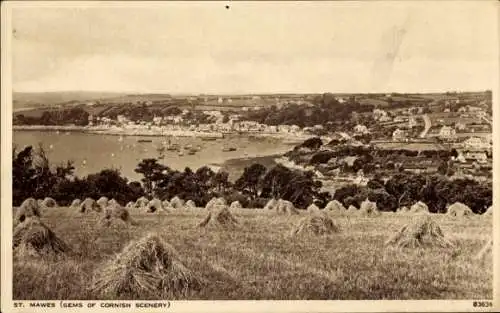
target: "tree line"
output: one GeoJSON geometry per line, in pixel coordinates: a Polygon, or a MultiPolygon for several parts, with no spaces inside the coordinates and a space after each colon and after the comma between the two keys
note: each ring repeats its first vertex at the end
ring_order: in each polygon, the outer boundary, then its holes
{"type": "Polygon", "coordinates": [[[136,172],[142,175],[141,181],[130,181],[121,175],[119,169],[104,169],[99,172],[79,178],[74,175],[75,168],[71,162],[62,163],[55,166],[51,165],[42,147],[35,149],[29,146],[19,151],[13,150],[13,205],[18,206],[28,197],[41,198],[52,197],[61,205],[69,205],[73,199],[90,197],[97,199],[102,196],[115,199],[123,205],[142,196],[164,200],[177,196],[186,200],[193,200],[197,206],[204,206],[213,197],[224,197],[228,202],[239,201],[244,207],[261,208],[272,198],[279,198],[291,201],[296,207],[304,209],[313,202],[323,208],[330,200],[335,199],[341,202],[347,207],[351,205],[358,207],[366,199],[377,202],[378,208],[383,211],[393,211],[402,206],[410,206],[420,200],[428,205],[431,212],[440,213],[445,212],[447,205],[457,202],[461,202],[467,205],[476,213],[481,214],[492,204],[492,184],[468,179],[452,179],[440,174],[426,175],[406,173],[398,173],[385,180],[378,175],[371,179],[365,187],[352,184],[337,189],[334,194],[322,191],[322,182],[315,179],[313,172],[293,170],[281,165],[269,168],[257,163],[247,166],[240,177],[234,183],[229,181],[227,172],[222,171],[216,172],[205,166],[194,171],[187,167],[183,171],[175,170],[159,163],[154,159],[144,159],[137,165],[136,172]]]}
{"type": "Polygon", "coordinates": [[[51,165],[42,146],[37,149],[29,146],[19,151],[13,148],[13,205],[18,206],[28,197],[41,198],[52,197],[61,205],[69,205],[74,198],[82,199],[89,197],[96,199],[102,196],[113,198],[123,204],[143,196],[150,198],[170,199],[176,196],[186,200],[193,200],[197,206],[204,206],[213,197],[223,196],[230,202],[238,200],[244,207],[263,207],[271,197],[281,198],[291,201],[298,207],[305,207],[316,198],[324,197],[320,191],[321,182],[315,180],[312,172],[295,171],[279,165],[269,169],[257,163],[245,168],[243,174],[234,183],[230,182],[228,173],[224,171],[215,172],[206,165],[194,171],[187,166],[182,172],[159,163],[156,159],[144,159],[137,165],[136,172],[142,175],[141,181],[130,181],[121,175],[119,169],[104,169],[99,172],[79,178],[74,175],[75,168],[70,161],[55,166],[51,165]]]}
{"type": "Polygon", "coordinates": [[[470,179],[451,179],[443,175],[438,174],[430,175],[425,175],[406,173],[398,173],[385,181],[380,178],[374,178],[368,182],[367,186],[360,186],[352,184],[339,188],[334,195],[334,199],[340,201],[347,207],[351,205],[358,207],[367,198],[372,201],[376,201],[379,209],[383,211],[395,211],[400,207],[405,206],[409,207],[419,201],[426,203],[431,213],[445,213],[447,206],[457,202],[463,203],[470,207],[473,212],[477,214],[483,214],[492,204],[492,188],[491,184],[470,179]]]}
{"type": "Polygon", "coordinates": [[[84,126],[88,125],[89,121],[89,113],[81,108],[77,107],[73,108],[61,110],[56,110],[44,111],[39,117],[33,116],[26,116],[22,113],[14,115],[13,122],[14,125],[66,125],[73,124],[77,126],[84,126]]]}
{"type": "Polygon", "coordinates": [[[355,125],[350,122],[352,113],[356,112],[360,113],[365,112],[371,112],[375,106],[368,104],[361,104],[351,97],[347,102],[340,103],[333,94],[326,93],[315,97],[312,101],[312,105],[304,104],[289,104],[279,109],[275,105],[255,111],[251,111],[246,114],[245,119],[258,122],[262,124],[273,125],[296,125],[302,127],[310,127],[316,125],[322,125],[329,129],[350,128],[355,125]]]}

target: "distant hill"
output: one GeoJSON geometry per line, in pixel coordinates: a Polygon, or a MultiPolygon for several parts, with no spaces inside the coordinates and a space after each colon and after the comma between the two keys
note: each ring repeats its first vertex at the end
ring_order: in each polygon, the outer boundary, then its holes
{"type": "Polygon", "coordinates": [[[77,91],[66,91],[64,92],[13,92],[13,107],[14,111],[18,111],[33,108],[44,107],[61,104],[74,102],[78,103],[88,101],[127,96],[123,93],[101,92],[77,91]]]}

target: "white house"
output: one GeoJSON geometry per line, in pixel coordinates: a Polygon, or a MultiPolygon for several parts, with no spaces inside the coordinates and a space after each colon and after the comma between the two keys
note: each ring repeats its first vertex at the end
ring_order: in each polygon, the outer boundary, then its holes
{"type": "Polygon", "coordinates": [[[383,116],[379,118],[379,122],[387,122],[392,121],[392,118],[390,116],[386,115],[387,116],[383,116]]]}
{"type": "Polygon", "coordinates": [[[455,129],[451,127],[448,126],[444,126],[440,129],[439,136],[440,137],[444,139],[447,139],[455,137],[456,133],[455,129]]]}
{"type": "Polygon", "coordinates": [[[478,150],[481,149],[489,149],[491,146],[488,140],[484,139],[480,137],[469,137],[468,139],[463,142],[464,149],[465,148],[478,150]]]}
{"type": "Polygon", "coordinates": [[[465,124],[461,122],[457,122],[455,125],[455,129],[460,130],[464,130],[466,129],[466,125],[465,124]]]}
{"type": "Polygon", "coordinates": [[[379,109],[374,109],[373,112],[373,117],[375,120],[379,120],[383,117],[387,117],[387,112],[383,110],[379,109]]]}
{"type": "Polygon", "coordinates": [[[468,111],[471,112],[477,112],[482,111],[482,108],[481,107],[473,106],[469,106],[471,105],[467,106],[468,107],[468,111]]]}
{"type": "Polygon", "coordinates": [[[365,134],[369,133],[369,132],[368,128],[364,125],[359,124],[354,127],[354,132],[360,134],[365,134]]]}
{"type": "Polygon", "coordinates": [[[267,131],[271,133],[277,132],[278,131],[277,126],[271,125],[269,127],[268,125],[267,131]]]}
{"type": "Polygon", "coordinates": [[[295,125],[291,125],[290,128],[290,132],[295,133],[300,132],[301,128],[299,126],[295,125]]]}
{"type": "Polygon", "coordinates": [[[467,152],[465,155],[465,159],[469,160],[473,160],[478,162],[479,163],[486,163],[487,161],[487,157],[486,153],[482,152],[467,152]]]}
{"type": "Polygon", "coordinates": [[[409,118],[408,122],[408,126],[410,129],[416,126],[417,124],[416,120],[413,116],[409,118]]]}
{"type": "Polygon", "coordinates": [[[393,132],[392,137],[393,141],[403,141],[407,139],[407,135],[406,131],[400,129],[397,129],[393,132]]]}
{"type": "Polygon", "coordinates": [[[154,116],[153,118],[153,122],[156,126],[157,125],[161,124],[162,120],[162,117],[160,116],[154,116]]]}

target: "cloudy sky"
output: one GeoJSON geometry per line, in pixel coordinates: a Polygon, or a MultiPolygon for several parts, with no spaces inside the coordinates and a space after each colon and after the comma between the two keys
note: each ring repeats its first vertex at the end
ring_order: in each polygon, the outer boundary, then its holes
{"type": "Polygon", "coordinates": [[[482,90],[494,88],[498,40],[495,2],[380,2],[352,2],[244,3],[233,2],[201,3],[129,3],[127,7],[122,4],[102,3],[97,7],[55,4],[42,7],[18,3],[12,9],[13,88],[17,91],[49,91],[72,90],[136,92],[197,93],[304,92],[352,92],[482,90]]]}

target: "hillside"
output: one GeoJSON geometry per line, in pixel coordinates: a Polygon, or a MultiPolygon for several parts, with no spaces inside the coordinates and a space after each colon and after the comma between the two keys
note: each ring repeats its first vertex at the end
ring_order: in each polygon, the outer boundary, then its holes
{"type": "Polygon", "coordinates": [[[126,95],[121,93],[103,92],[77,91],[67,91],[63,92],[13,92],[13,103],[14,111],[24,110],[28,108],[45,107],[53,105],[76,102],[83,102],[102,99],[106,99],[118,97],[122,97],[126,95]]]}

